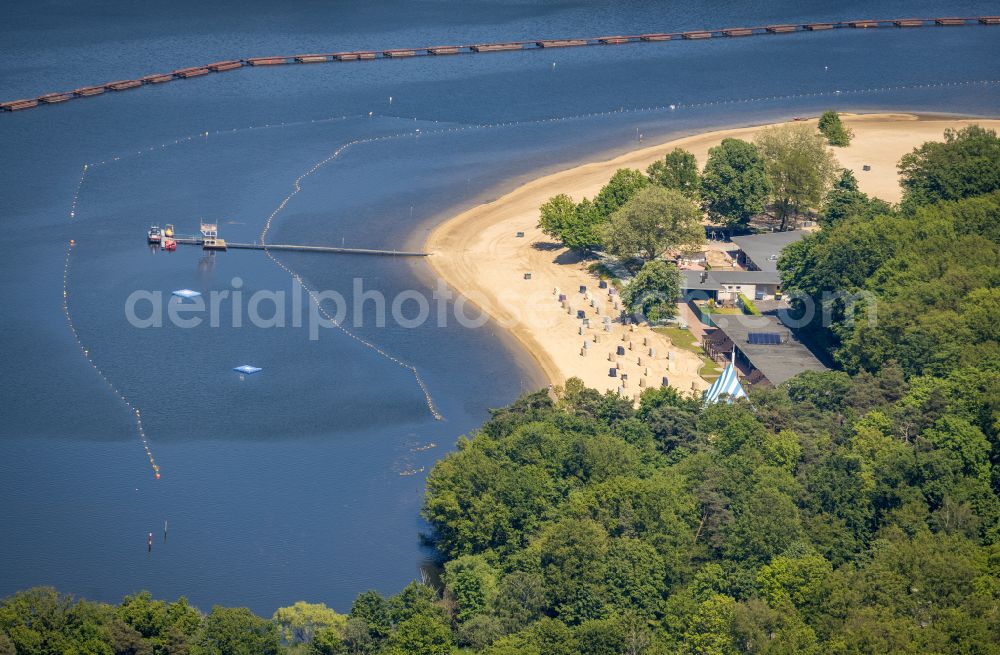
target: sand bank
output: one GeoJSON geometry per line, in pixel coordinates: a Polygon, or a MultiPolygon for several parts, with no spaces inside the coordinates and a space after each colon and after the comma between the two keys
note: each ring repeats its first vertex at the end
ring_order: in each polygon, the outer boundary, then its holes
{"type": "MultiPolygon", "coordinates": [[[[573,253],[553,242],[536,227],[540,205],[556,194],[565,193],[577,200],[594,196],[619,167],[643,169],[677,146],[691,151],[703,167],[709,149],[728,137],[751,139],[763,126],[709,132],[641,148],[606,161],[588,163],[534,180],[496,200],[470,209],[444,222],[432,231],[425,246],[433,269],[453,288],[487,312],[514,336],[537,361],[552,384],[559,384],[574,375],[593,388],[620,390],[623,371],[627,377],[623,391],[629,395],[640,393],[644,385],[658,386],[665,375],[678,390],[703,390],[709,385],[697,374],[703,362],[694,353],[672,346],[667,339],[644,326],[636,326],[633,331],[615,322],[610,333],[602,329],[603,316],[616,317],[615,297],[598,287],[598,280],[573,253]],[[581,335],[581,321],[575,317],[583,309],[591,322],[581,335]],[[561,307],[555,289],[568,296],[569,309],[561,307]],[[616,377],[610,377],[608,369],[618,367],[616,377]],[[586,285],[586,296],[578,290],[586,285]],[[626,354],[617,354],[620,345],[626,354]]],[[[864,192],[894,202],[900,199],[896,165],[900,157],[925,141],[940,140],[945,128],[977,123],[993,129],[1000,128],[999,120],[926,119],[905,113],[845,116],[844,121],[856,134],[849,148],[833,148],[840,164],[854,171],[864,192]]]]}

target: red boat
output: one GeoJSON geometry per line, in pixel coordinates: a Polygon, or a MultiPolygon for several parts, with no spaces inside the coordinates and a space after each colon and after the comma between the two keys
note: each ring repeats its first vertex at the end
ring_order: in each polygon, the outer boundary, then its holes
{"type": "Polygon", "coordinates": [[[176,251],[177,245],[176,240],[172,238],[167,237],[163,237],[161,244],[161,249],[168,251],[176,251]]]}

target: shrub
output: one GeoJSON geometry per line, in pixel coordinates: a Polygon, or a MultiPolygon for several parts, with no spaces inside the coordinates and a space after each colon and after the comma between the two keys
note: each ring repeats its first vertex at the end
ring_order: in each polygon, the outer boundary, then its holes
{"type": "Polygon", "coordinates": [[[853,132],[844,126],[837,112],[833,111],[827,111],[822,114],[818,124],[819,131],[826,137],[830,145],[839,146],[848,146],[853,135],[853,132]]]}

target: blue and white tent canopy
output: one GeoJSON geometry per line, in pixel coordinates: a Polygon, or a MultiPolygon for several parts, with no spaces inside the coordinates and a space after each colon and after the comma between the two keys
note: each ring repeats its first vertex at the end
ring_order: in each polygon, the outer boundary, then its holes
{"type": "Polygon", "coordinates": [[[721,375],[706,392],[704,398],[705,404],[709,404],[719,402],[725,394],[727,403],[731,403],[738,398],[746,398],[747,396],[739,381],[736,369],[732,362],[725,367],[721,375]]]}

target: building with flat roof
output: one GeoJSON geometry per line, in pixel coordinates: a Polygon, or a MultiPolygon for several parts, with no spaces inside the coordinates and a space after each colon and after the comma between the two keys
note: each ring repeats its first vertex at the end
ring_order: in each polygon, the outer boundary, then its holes
{"type": "Polygon", "coordinates": [[[781,280],[777,272],[759,271],[726,270],[694,271],[686,270],[681,272],[680,292],[683,301],[698,299],[711,299],[720,302],[735,301],[739,293],[749,298],[755,300],[773,299],[780,290],[781,280]]]}
{"type": "Polygon", "coordinates": [[[717,329],[705,337],[704,345],[706,352],[715,359],[735,352],[737,367],[744,371],[746,381],[751,384],[765,383],[776,386],[805,371],[824,371],[829,370],[795,336],[793,332],[781,323],[776,316],[766,314],[762,316],[732,315],[713,315],[717,329]]]}
{"type": "Polygon", "coordinates": [[[750,270],[770,272],[777,273],[777,260],[782,250],[787,246],[802,239],[808,232],[804,230],[793,230],[791,231],[767,233],[752,235],[733,237],[732,240],[739,249],[738,260],[740,264],[750,270]]]}

